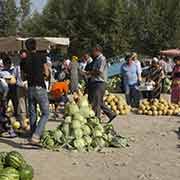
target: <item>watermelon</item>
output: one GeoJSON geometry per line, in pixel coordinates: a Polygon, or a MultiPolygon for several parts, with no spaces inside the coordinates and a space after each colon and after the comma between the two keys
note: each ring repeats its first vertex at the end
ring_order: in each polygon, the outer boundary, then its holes
{"type": "Polygon", "coordinates": [[[62,131],[65,137],[68,137],[70,133],[70,128],[68,123],[64,123],[62,126],[62,131]]]}
{"type": "Polygon", "coordinates": [[[12,167],[16,169],[18,169],[25,164],[25,161],[22,155],[16,151],[11,151],[13,152],[9,152],[6,157],[5,162],[6,160],[6,166],[8,166],[12,167]]]}
{"type": "Polygon", "coordinates": [[[4,166],[1,161],[0,163],[0,171],[3,170],[4,166]]]}
{"type": "Polygon", "coordinates": [[[14,168],[10,167],[5,168],[3,171],[2,171],[0,175],[0,179],[2,179],[5,178],[3,179],[7,178],[9,180],[19,180],[20,178],[19,172],[14,168]]]}
{"type": "Polygon", "coordinates": [[[61,143],[61,139],[63,135],[64,134],[60,131],[62,130],[55,130],[53,136],[54,140],[58,142],[59,143],[61,143]]]}
{"type": "Polygon", "coordinates": [[[8,153],[6,152],[0,152],[0,162],[2,162],[2,164],[5,164],[5,160],[8,153]]]}
{"type": "Polygon", "coordinates": [[[34,175],[34,174],[32,166],[28,165],[23,166],[20,170],[20,180],[32,180],[34,175]]]}
{"type": "Polygon", "coordinates": [[[0,174],[0,179],[3,180],[10,180],[8,175],[6,175],[0,174]]]}

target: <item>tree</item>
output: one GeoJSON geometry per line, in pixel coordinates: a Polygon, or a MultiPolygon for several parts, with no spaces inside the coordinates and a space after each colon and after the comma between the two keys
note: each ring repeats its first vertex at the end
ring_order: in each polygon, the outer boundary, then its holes
{"type": "Polygon", "coordinates": [[[30,14],[31,4],[31,0],[20,0],[20,16],[21,22],[25,22],[24,21],[28,16],[30,14]]]}
{"type": "Polygon", "coordinates": [[[121,54],[126,51],[136,51],[142,54],[153,55],[158,53],[162,49],[173,47],[178,47],[180,44],[180,1],[178,0],[122,0],[66,0],[49,0],[42,13],[42,14],[35,13],[32,17],[27,19],[24,29],[28,34],[37,36],[63,36],[70,37],[71,43],[70,52],[76,54],[80,54],[85,50],[87,50],[95,44],[99,44],[103,46],[105,50],[105,54],[108,56],[112,56],[121,54]]]}
{"type": "Polygon", "coordinates": [[[0,32],[1,33],[0,35],[3,36],[7,36],[14,35],[16,34],[17,20],[18,13],[15,1],[13,0],[5,0],[7,1],[2,1],[2,5],[3,9],[0,20],[1,26],[2,24],[0,32]]]}

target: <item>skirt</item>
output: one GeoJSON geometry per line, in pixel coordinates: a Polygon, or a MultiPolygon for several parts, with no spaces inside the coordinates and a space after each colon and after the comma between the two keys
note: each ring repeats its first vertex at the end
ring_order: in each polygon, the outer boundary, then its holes
{"type": "Polygon", "coordinates": [[[172,103],[178,104],[179,102],[180,104],[180,85],[172,87],[171,99],[172,103]]]}

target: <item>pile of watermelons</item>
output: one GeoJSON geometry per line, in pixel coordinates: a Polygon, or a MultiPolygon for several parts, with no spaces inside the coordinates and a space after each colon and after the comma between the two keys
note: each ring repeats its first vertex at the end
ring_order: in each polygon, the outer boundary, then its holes
{"type": "Polygon", "coordinates": [[[24,158],[19,152],[15,151],[10,151],[12,152],[0,152],[0,180],[32,180],[33,178],[33,170],[32,166],[29,165],[24,159],[24,158]]]}
{"type": "Polygon", "coordinates": [[[42,147],[51,150],[57,150],[60,148],[65,148],[69,150],[76,151],[84,152],[95,151],[99,151],[107,147],[128,147],[128,139],[119,135],[114,129],[112,124],[104,124],[96,117],[94,112],[88,103],[87,96],[81,96],[77,102],[73,101],[66,105],[65,110],[65,115],[64,120],[56,129],[52,130],[45,131],[41,140],[42,147]]]}

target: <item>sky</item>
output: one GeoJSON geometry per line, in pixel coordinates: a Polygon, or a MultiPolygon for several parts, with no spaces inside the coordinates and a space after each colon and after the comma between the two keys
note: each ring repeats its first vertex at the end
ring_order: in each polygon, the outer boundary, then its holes
{"type": "Polygon", "coordinates": [[[40,12],[41,12],[45,4],[46,4],[47,0],[31,0],[32,4],[32,11],[35,10],[39,11],[40,12]]]}
{"type": "MultiPolygon", "coordinates": [[[[32,14],[34,10],[39,11],[37,12],[41,12],[43,8],[47,2],[47,0],[31,0],[32,6],[32,14]]],[[[19,5],[19,1],[21,0],[16,0],[16,1],[19,5]]]]}

